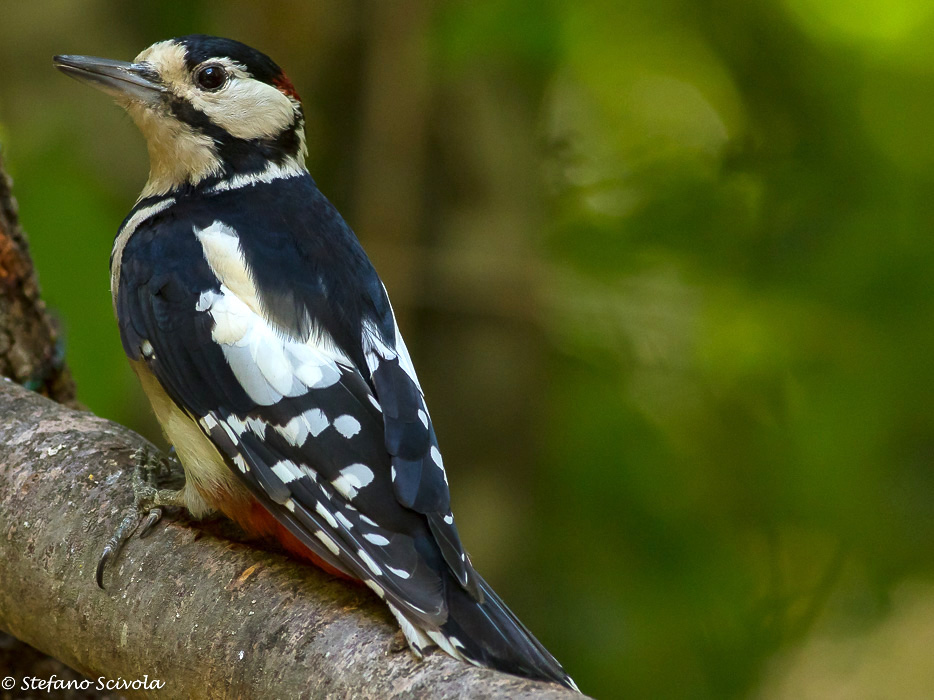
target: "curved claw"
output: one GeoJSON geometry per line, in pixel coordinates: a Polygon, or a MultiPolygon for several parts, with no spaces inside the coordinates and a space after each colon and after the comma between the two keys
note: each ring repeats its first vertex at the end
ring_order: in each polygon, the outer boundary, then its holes
{"type": "Polygon", "coordinates": [[[154,507],[147,510],[145,520],[142,520],[142,515],[137,507],[132,514],[124,518],[114,534],[106,543],[99,559],[96,570],[96,580],[99,587],[104,590],[103,575],[107,564],[119,551],[127,540],[138,530],[140,538],[145,537],[160,520],[164,510],[160,507],[154,507]]]}
{"type": "Polygon", "coordinates": [[[112,536],[106,543],[99,559],[96,570],[96,580],[99,587],[104,590],[103,577],[106,566],[119,552],[126,541],[138,530],[141,538],[147,535],[163,516],[163,506],[183,505],[178,500],[179,491],[169,490],[157,490],[156,475],[167,467],[165,461],[146,448],[142,448],[133,455],[136,466],[132,478],[134,501],[130,514],[125,517],[112,536]]]}
{"type": "Polygon", "coordinates": [[[103,583],[103,576],[106,565],[113,555],[115,550],[109,541],[105,546],[99,559],[96,570],[96,581],[98,586],[101,590],[105,590],[103,583]]]}
{"type": "Polygon", "coordinates": [[[138,537],[143,538],[147,536],[152,528],[161,520],[163,513],[162,508],[156,507],[149,511],[147,518],[142,524],[138,537]]]}
{"type": "MultiPolygon", "coordinates": [[[[140,520],[140,515],[138,511],[134,511],[131,515],[125,517],[113,535],[106,543],[99,559],[96,571],[96,580],[99,587],[104,590],[103,576],[106,565],[117,553],[125,542],[138,527],[140,520]]],[[[151,512],[147,522],[147,529],[156,523],[149,523],[152,519],[151,512]]],[[[154,509],[159,511],[158,516],[161,517],[161,509],[154,509]]]]}

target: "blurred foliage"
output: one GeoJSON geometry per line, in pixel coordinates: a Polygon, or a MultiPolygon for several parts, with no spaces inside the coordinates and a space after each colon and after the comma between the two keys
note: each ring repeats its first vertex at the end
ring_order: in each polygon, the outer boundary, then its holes
{"type": "Polygon", "coordinates": [[[930,637],[934,534],[934,273],[934,139],[934,5],[923,0],[666,0],[317,2],[38,0],[0,7],[0,134],[47,299],[62,320],[81,398],[96,412],[153,433],[151,417],[124,362],[111,312],[106,268],[112,236],[146,177],[145,148],[130,122],[104,98],[52,71],[52,53],[87,53],[127,59],[155,40],[195,31],[231,36],[263,49],[284,65],[306,99],[311,172],[361,236],[391,291],[435,416],[465,540],[478,566],[588,692],[599,697],[930,697],[934,692],[934,661],[913,651],[911,640],[930,637]]]}

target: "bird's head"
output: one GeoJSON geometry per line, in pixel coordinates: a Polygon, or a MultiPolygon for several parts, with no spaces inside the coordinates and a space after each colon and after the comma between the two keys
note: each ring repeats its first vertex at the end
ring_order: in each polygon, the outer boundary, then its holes
{"type": "Polygon", "coordinates": [[[158,195],[186,187],[205,185],[236,176],[249,176],[278,170],[284,173],[304,171],[305,145],[303,112],[298,94],[282,70],[268,56],[237,41],[202,35],[191,35],[157,43],[140,53],[132,63],[84,56],[65,55],[54,57],[55,66],[67,74],[111,94],[130,114],[146,138],[150,156],[150,176],[142,196],[158,195]]]}

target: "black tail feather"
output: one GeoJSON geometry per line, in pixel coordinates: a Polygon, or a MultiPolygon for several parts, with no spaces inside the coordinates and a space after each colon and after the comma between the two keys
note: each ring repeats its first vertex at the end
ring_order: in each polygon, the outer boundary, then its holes
{"type": "Polygon", "coordinates": [[[507,607],[486,581],[477,575],[480,588],[484,595],[484,603],[479,603],[466,591],[456,584],[447,586],[448,620],[440,629],[464,657],[475,663],[513,674],[539,680],[555,682],[574,690],[578,690],[573,681],[558,662],[507,607]]]}

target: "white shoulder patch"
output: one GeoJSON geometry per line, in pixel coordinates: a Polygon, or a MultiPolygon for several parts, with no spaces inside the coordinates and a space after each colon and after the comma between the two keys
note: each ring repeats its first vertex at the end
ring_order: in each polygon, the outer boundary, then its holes
{"type": "Polygon", "coordinates": [[[209,226],[202,229],[195,228],[194,232],[202,246],[204,256],[214,274],[220,282],[228,288],[244,303],[257,313],[261,312],[257,291],[240,245],[239,236],[235,229],[219,221],[215,222],[209,226]]]}
{"type": "MultiPolygon", "coordinates": [[[[314,327],[308,338],[296,338],[282,331],[265,317],[260,293],[244,256],[237,231],[219,220],[209,226],[193,231],[202,246],[204,257],[221,286],[219,291],[207,290],[201,294],[195,309],[210,314],[214,322],[212,337],[221,347],[225,357],[234,374],[250,398],[260,405],[272,405],[282,398],[301,395],[309,389],[330,387],[340,380],[341,373],[337,363],[352,364],[337,348],[332,338],[322,329],[314,327]]],[[[297,434],[306,426],[293,426],[297,434]]],[[[307,425],[307,431],[314,432],[313,425],[307,425]]]]}
{"type": "Polygon", "coordinates": [[[210,314],[215,322],[211,338],[221,346],[225,358],[238,381],[251,399],[260,405],[271,405],[286,397],[298,396],[310,389],[330,387],[342,378],[337,362],[348,363],[346,358],[333,352],[333,342],[319,344],[320,334],[314,334],[305,342],[281,334],[258,313],[223,283],[219,292],[209,290],[202,293],[195,309],[210,314]]]}

